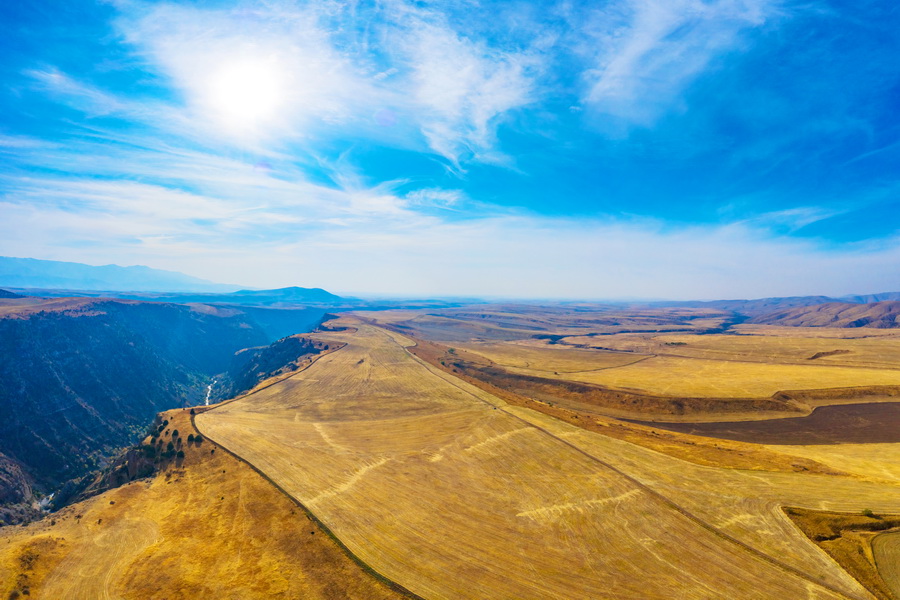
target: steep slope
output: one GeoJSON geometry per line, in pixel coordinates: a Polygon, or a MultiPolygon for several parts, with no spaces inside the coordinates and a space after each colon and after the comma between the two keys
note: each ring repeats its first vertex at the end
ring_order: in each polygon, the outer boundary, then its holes
{"type": "Polygon", "coordinates": [[[866,304],[841,303],[836,302],[776,311],[752,319],[749,323],[760,324],[805,327],[847,327],[900,328],[900,301],[884,301],[866,304]]]}
{"type": "MultiPolygon", "coordinates": [[[[126,484],[23,527],[0,527],[0,598],[88,600],[122,598],[130,600],[192,598],[259,600],[276,598],[393,600],[410,597],[364,571],[325,530],[260,475],[209,441],[181,443],[185,457],[172,460],[151,478],[126,484]]],[[[176,428],[184,439],[195,434],[188,412],[177,410],[162,415],[169,423],[168,441],[176,428]]]]}
{"type": "Polygon", "coordinates": [[[258,348],[248,348],[235,354],[229,367],[217,380],[211,391],[211,398],[217,400],[229,399],[249,390],[261,381],[299,368],[301,360],[310,358],[329,348],[328,344],[297,335],[283,338],[266,347],[258,348]]]}
{"type": "MultiPolygon", "coordinates": [[[[68,302],[55,300],[41,305],[24,304],[18,312],[9,309],[0,319],[0,453],[15,461],[46,493],[102,464],[111,451],[131,443],[158,411],[187,404],[201,404],[212,377],[230,367],[238,350],[267,345],[273,339],[252,317],[236,308],[82,299],[68,302]]],[[[310,315],[301,315],[294,333],[311,329],[310,315]]],[[[279,325],[287,330],[289,319],[279,325]]]]}

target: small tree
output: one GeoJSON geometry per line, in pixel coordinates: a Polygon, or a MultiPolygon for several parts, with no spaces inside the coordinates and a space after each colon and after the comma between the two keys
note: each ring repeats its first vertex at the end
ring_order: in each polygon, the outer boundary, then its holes
{"type": "Polygon", "coordinates": [[[183,450],[179,450],[176,455],[178,457],[176,458],[183,459],[185,456],[185,454],[183,450]]]}
{"type": "Polygon", "coordinates": [[[194,436],[193,434],[189,434],[187,438],[188,443],[192,443],[194,440],[194,436]]]}

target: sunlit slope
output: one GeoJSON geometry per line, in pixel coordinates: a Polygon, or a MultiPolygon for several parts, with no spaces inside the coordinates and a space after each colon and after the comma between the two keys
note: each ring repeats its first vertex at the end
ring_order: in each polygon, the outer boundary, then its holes
{"type": "MultiPolygon", "coordinates": [[[[806,480],[760,478],[758,472],[729,479],[726,470],[690,471],[698,474],[678,483],[677,472],[687,464],[650,451],[631,452],[631,445],[572,428],[562,427],[530,411],[512,410],[496,398],[423,364],[403,350],[409,340],[362,324],[356,332],[322,334],[330,340],[348,342],[344,349],[324,357],[300,375],[196,418],[201,431],[251,462],[313,511],[360,558],[382,574],[426,598],[673,598],[869,598],[858,584],[785,521],[775,522],[779,490],[806,480]],[[772,492],[762,500],[735,508],[736,501],[761,488],[772,492]],[[757,532],[752,519],[760,511],[762,524],[776,523],[768,532],[757,532]],[[627,451],[615,469],[607,463],[607,453],[627,451]],[[673,481],[648,475],[661,466],[673,481]],[[581,435],[600,446],[581,448],[581,435]],[[699,516],[677,503],[688,500],[699,516]],[[769,544],[767,536],[785,539],[769,544]],[[716,494],[721,500],[705,507],[716,494]]],[[[808,495],[828,496],[830,478],[817,478],[808,495]]],[[[856,493],[855,482],[847,479],[840,494],[856,493]]]]}
{"type": "MultiPolygon", "coordinates": [[[[150,479],[136,481],[67,508],[27,527],[0,527],[0,598],[32,598],[41,600],[162,599],[268,600],[273,599],[333,600],[351,598],[387,600],[405,597],[364,571],[295,504],[246,465],[208,442],[183,445],[186,455],[150,479]]],[[[173,411],[167,413],[170,429],[178,428],[183,437],[193,431],[187,412],[173,411]]]]}
{"type": "MultiPolygon", "coordinates": [[[[791,506],[822,510],[858,512],[867,507],[877,512],[894,514],[900,511],[900,484],[837,476],[797,473],[747,471],[709,467],[686,462],[623,441],[592,433],[530,410],[514,407],[509,410],[538,425],[593,456],[602,457],[606,463],[657,491],[714,528],[823,581],[847,575],[834,569],[829,558],[809,543],[784,514],[780,507],[791,506]]],[[[777,451],[783,447],[770,446],[777,451]]],[[[844,464],[833,463],[843,468],[844,464]]]]}

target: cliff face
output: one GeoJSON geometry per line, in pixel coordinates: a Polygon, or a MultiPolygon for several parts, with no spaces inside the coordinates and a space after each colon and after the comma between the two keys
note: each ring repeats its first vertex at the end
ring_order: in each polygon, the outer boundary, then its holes
{"type": "Polygon", "coordinates": [[[211,377],[230,368],[239,350],[271,343],[271,335],[248,314],[238,309],[124,301],[100,300],[66,307],[64,303],[49,310],[7,311],[0,320],[0,451],[28,477],[15,477],[13,466],[4,471],[0,462],[0,503],[30,496],[31,491],[24,492],[22,482],[32,478],[36,487],[47,492],[99,466],[117,449],[134,442],[158,412],[175,407],[202,403],[211,377]]]}
{"type": "Polygon", "coordinates": [[[14,523],[29,520],[40,512],[33,506],[35,500],[32,491],[30,482],[26,474],[18,464],[0,453],[0,526],[10,523],[14,523]]]}

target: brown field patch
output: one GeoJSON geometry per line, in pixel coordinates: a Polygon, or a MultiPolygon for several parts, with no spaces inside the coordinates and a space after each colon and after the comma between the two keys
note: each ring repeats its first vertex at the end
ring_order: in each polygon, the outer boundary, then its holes
{"type": "Polygon", "coordinates": [[[642,424],[661,429],[701,436],[761,444],[780,445],[856,444],[877,443],[900,443],[900,402],[874,403],[848,404],[816,407],[809,416],[750,421],[691,423],[643,422],[642,424]]]}

